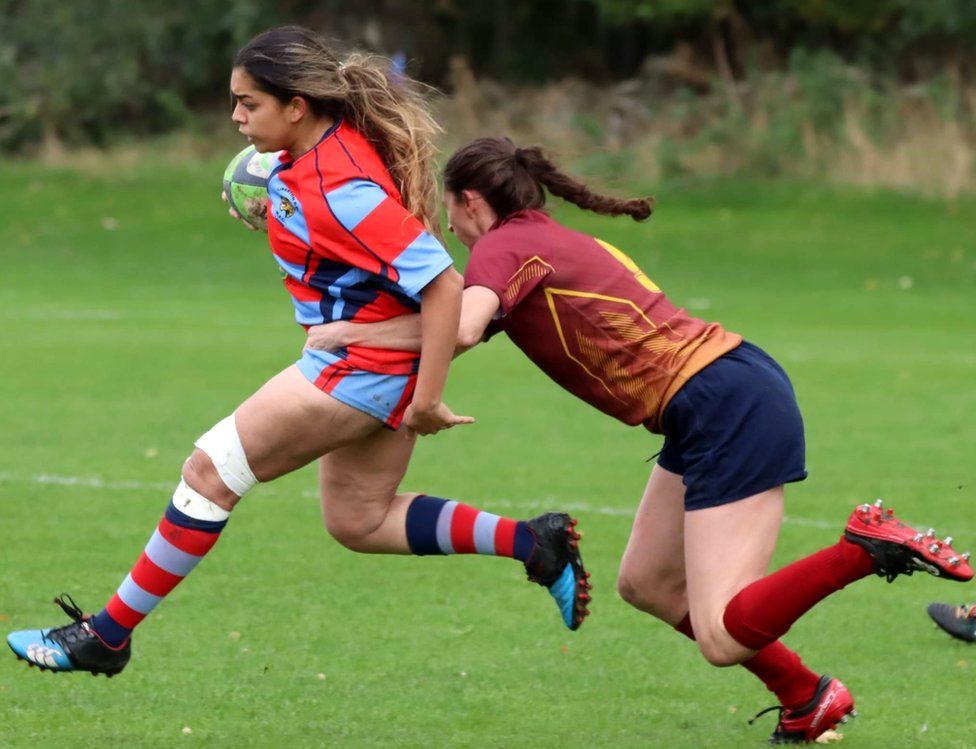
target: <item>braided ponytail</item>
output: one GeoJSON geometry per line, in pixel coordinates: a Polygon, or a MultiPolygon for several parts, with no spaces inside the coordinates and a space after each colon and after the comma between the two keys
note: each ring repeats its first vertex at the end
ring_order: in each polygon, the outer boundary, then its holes
{"type": "Polygon", "coordinates": [[[500,218],[519,210],[542,208],[545,204],[545,191],[592,212],[609,216],[628,215],[638,222],[648,219],[653,211],[654,198],[621,199],[595,193],[583,183],[560,171],[538,147],[518,148],[509,138],[480,138],[459,149],[449,160],[444,171],[445,187],[457,196],[465,189],[477,190],[500,218]]]}
{"type": "Polygon", "coordinates": [[[550,161],[539,147],[530,147],[525,149],[517,148],[515,154],[516,162],[522,166],[553,195],[564,199],[585,210],[609,216],[627,215],[638,221],[647,220],[652,214],[654,202],[653,198],[620,199],[595,193],[583,183],[562,172],[550,161]]]}

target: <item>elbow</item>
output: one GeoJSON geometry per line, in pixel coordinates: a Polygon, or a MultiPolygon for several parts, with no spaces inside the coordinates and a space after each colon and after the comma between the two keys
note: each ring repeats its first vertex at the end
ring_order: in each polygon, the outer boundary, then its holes
{"type": "Polygon", "coordinates": [[[478,331],[474,329],[462,327],[458,330],[457,343],[457,348],[461,350],[470,349],[482,341],[483,331],[478,331]]]}
{"type": "Polygon", "coordinates": [[[459,325],[457,340],[457,347],[462,350],[467,350],[481,343],[484,339],[486,328],[486,324],[479,321],[473,321],[462,316],[459,325]]]}

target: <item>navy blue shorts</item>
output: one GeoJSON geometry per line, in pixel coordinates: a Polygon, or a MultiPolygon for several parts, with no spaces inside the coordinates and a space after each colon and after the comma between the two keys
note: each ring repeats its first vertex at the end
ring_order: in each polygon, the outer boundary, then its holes
{"type": "Polygon", "coordinates": [[[686,489],[685,510],[704,509],[740,500],[781,485],[806,479],[803,423],[791,383],[783,369],[759,347],[744,341],[741,345],[714,361],[692,377],[672,398],[663,415],[664,445],[658,459],[659,466],[682,476],[686,489]]]}

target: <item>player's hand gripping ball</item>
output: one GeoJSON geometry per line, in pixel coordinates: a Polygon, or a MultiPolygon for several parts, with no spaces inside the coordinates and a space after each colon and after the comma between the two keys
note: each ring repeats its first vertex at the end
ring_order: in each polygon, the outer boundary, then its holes
{"type": "Polygon", "coordinates": [[[223,178],[223,186],[224,196],[229,206],[245,224],[255,229],[267,232],[267,208],[268,198],[267,185],[270,172],[279,162],[279,152],[258,153],[253,146],[248,146],[232,159],[225,170],[223,178]]]}

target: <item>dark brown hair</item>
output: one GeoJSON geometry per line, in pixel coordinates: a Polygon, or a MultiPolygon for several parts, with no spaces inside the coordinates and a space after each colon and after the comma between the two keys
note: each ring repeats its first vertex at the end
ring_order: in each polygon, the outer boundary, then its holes
{"type": "Polygon", "coordinates": [[[356,52],[341,59],[317,33],[299,26],[282,26],[265,31],[255,37],[236,54],[234,64],[253,78],[259,89],[286,103],[296,96],[305,98],[317,116],[343,117],[372,143],[392,176],[407,209],[436,234],[439,214],[433,159],[436,152],[432,137],[442,131],[431,114],[421,86],[404,75],[392,75],[389,60],[356,52]]]}
{"type": "Polygon", "coordinates": [[[564,199],[583,209],[606,215],[628,215],[638,221],[647,220],[653,211],[654,198],[620,199],[594,193],[583,183],[560,171],[538,147],[518,148],[510,138],[479,138],[454,152],[443,171],[445,188],[458,197],[465,190],[474,190],[484,197],[495,213],[501,218],[519,210],[544,208],[547,190],[553,195],[564,199]]]}

